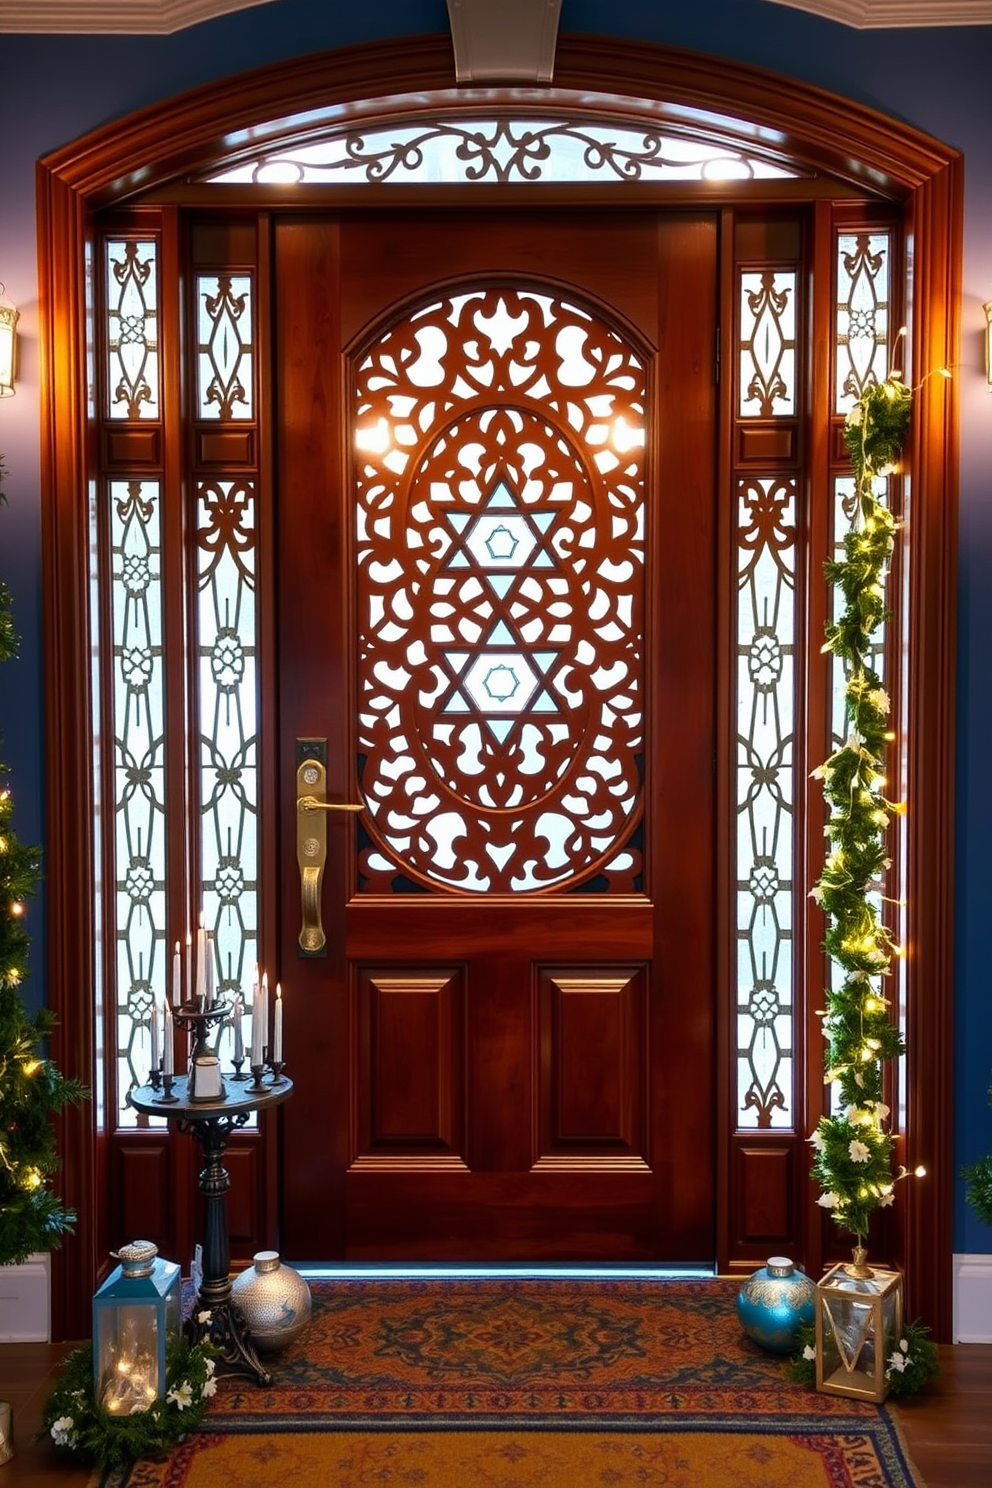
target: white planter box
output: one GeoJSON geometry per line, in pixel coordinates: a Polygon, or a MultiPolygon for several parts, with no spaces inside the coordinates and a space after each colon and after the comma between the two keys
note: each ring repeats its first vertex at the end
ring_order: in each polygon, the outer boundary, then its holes
{"type": "Polygon", "coordinates": [[[0,1342],[50,1342],[50,1257],[48,1253],[34,1253],[22,1265],[0,1265],[0,1342]]]}

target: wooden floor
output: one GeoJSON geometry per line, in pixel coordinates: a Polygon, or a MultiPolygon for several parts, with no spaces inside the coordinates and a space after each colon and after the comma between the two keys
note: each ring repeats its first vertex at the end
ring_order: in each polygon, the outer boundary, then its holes
{"type": "MultiPolygon", "coordinates": [[[[941,1374],[923,1395],[893,1409],[924,1488],[989,1488],[992,1483],[992,1343],[941,1347],[941,1374]]],[[[13,1405],[15,1458],[0,1470],[0,1488],[70,1488],[87,1484],[89,1472],[62,1464],[45,1446],[31,1439],[39,1428],[44,1400],[53,1384],[66,1346],[38,1344],[0,1345],[0,1397],[13,1405]]]]}

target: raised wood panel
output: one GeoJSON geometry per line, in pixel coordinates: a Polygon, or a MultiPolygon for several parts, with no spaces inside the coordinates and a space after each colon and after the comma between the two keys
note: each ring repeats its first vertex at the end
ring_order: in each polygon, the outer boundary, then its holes
{"type": "Polygon", "coordinates": [[[793,1182],[794,1160],[791,1146],[755,1145],[742,1144],[737,1151],[738,1236],[743,1245],[790,1246],[796,1237],[793,1214],[793,1182]]]}
{"type": "Polygon", "coordinates": [[[224,1164],[229,1176],[229,1188],[226,1201],[228,1230],[232,1253],[243,1255],[252,1253],[261,1244],[261,1231],[258,1196],[259,1186],[259,1148],[257,1140],[243,1145],[229,1146],[224,1157],[224,1164]]]}
{"type": "Polygon", "coordinates": [[[253,429],[240,430],[200,431],[197,442],[199,463],[206,465],[211,464],[233,465],[237,466],[255,464],[255,438],[253,429]]]}
{"type": "Polygon", "coordinates": [[[741,423],[738,428],[739,443],[738,458],[740,463],[766,465],[770,463],[793,462],[797,459],[798,443],[798,428],[796,423],[782,423],[774,424],[751,424],[741,423]]]}
{"type": "Polygon", "coordinates": [[[162,439],[161,430],[157,428],[136,429],[132,428],[108,428],[105,434],[105,450],[107,463],[124,467],[155,466],[161,462],[162,439]]]}
{"type": "Polygon", "coordinates": [[[358,1066],[355,1085],[358,1102],[358,1159],[389,1153],[399,1156],[440,1155],[456,1156],[462,1151],[464,1128],[464,973],[459,969],[428,971],[413,968],[384,971],[362,970],[358,977],[358,1066]]]}
{"type": "Polygon", "coordinates": [[[619,1156],[646,1160],[648,1127],[646,1053],[649,1046],[647,1023],[647,978],[645,968],[591,968],[541,971],[539,981],[539,1162],[566,1155],[581,1163],[583,1156],[619,1156]]]}
{"type": "Polygon", "coordinates": [[[121,1196],[119,1210],[121,1233],[115,1243],[122,1244],[139,1238],[152,1240],[164,1253],[170,1249],[174,1238],[169,1202],[170,1180],[169,1156],[170,1150],[168,1141],[129,1143],[122,1140],[117,1148],[118,1190],[121,1196]]]}

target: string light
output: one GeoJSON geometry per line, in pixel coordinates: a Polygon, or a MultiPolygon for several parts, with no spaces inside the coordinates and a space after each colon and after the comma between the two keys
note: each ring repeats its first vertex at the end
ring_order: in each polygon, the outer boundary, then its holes
{"type": "Polygon", "coordinates": [[[844,539],[843,556],[827,564],[827,575],[844,599],[844,611],[827,628],[824,650],[834,654],[843,671],[849,737],[811,777],[822,781],[829,810],[825,833],[830,843],[822,874],[811,895],[827,915],[826,950],[843,975],[829,992],[823,1026],[826,1043],[825,1084],[838,1087],[838,1110],[821,1118],[811,1141],[814,1151],[813,1170],[824,1192],[819,1201],[863,1245],[872,1211],[893,1201],[892,1139],[887,1127],[889,1108],[882,1100],[882,1062],[901,1053],[902,1043],[878,984],[904,952],[880,917],[880,906],[888,902],[882,877],[891,865],[881,842],[894,817],[906,816],[906,803],[888,801],[884,752],[897,736],[887,721],[891,701],[873,665],[885,619],[885,586],[899,521],[875,495],[875,480],[897,474],[908,430],[912,395],[896,371],[882,384],[867,387],[847,416],[843,435],[854,469],[855,504],[851,528],[844,539]]]}

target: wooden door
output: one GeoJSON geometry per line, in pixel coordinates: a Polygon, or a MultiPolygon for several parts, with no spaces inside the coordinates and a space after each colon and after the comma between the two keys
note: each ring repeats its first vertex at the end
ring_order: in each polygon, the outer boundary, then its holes
{"type": "Polygon", "coordinates": [[[714,743],[716,222],[712,217],[509,212],[426,212],[280,221],[274,239],[278,601],[281,938],[287,1057],[297,1090],[285,1109],[281,1155],[283,1250],[297,1258],[711,1260],[715,1253],[714,743]],[[367,801],[362,817],[332,820],[321,898],[326,954],[300,955],[301,893],[296,851],[298,739],[326,739],[328,799],[367,801]]]}

